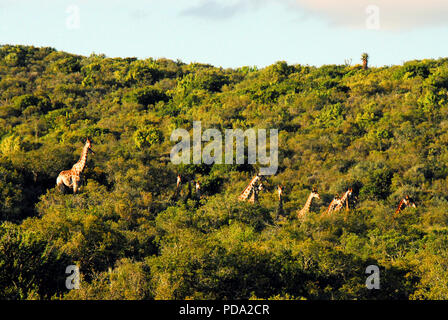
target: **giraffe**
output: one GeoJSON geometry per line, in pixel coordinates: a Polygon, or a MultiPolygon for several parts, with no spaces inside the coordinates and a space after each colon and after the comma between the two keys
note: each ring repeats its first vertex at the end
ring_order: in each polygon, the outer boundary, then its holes
{"type": "Polygon", "coordinates": [[[282,198],[283,188],[281,185],[278,185],[278,198],[280,203],[282,202],[282,198]]]}
{"type": "Polygon", "coordinates": [[[298,213],[298,218],[302,218],[303,217],[308,213],[312,202],[314,198],[320,199],[320,196],[318,192],[315,188],[313,188],[304,206],[298,213]]]}
{"type": "Polygon", "coordinates": [[[176,188],[179,188],[180,184],[181,184],[182,180],[180,175],[177,175],[177,184],[176,188]]]}
{"type": "Polygon", "coordinates": [[[403,206],[416,208],[416,206],[412,199],[411,199],[407,194],[404,199],[401,200],[397,209],[395,212],[395,214],[397,214],[404,209],[403,206]]]}
{"type": "Polygon", "coordinates": [[[283,215],[283,195],[283,187],[282,185],[278,185],[277,191],[278,193],[278,206],[276,214],[276,218],[274,219],[278,220],[279,216],[282,215],[283,215]]]}
{"type": "Polygon", "coordinates": [[[176,201],[179,195],[181,190],[182,180],[181,175],[178,174],[177,177],[176,188],[174,193],[170,199],[176,201]]]}
{"type": "Polygon", "coordinates": [[[91,148],[91,141],[87,138],[86,142],[82,151],[81,156],[78,162],[69,170],[63,171],[59,173],[57,180],[57,185],[62,192],[64,191],[64,185],[70,188],[73,188],[73,193],[77,193],[78,189],[79,189],[80,175],[84,169],[86,164],[88,152],[92,152],[90,153],[95,154],[91,148]]]}
{"type": "Polygon", "coordinates": [[[199,199],[201,198],[201,187],[199,181],[196,181],[195,184],[195,194],[198,200],[199,199]]]}
{"type": "Polygon", "coordinates": [[[258,175],[256,175],[250,182],[243,191],[238,198],[238,200],[243,201],[247,200],[250,194],[251,195],[253,192],[253,188],[260,179],[261,177],[258,175]]]}
{"type": "Polygon", "coordinates": [[[238,198],[238,200],[243,201],[247,200],[252,203],[254,203],[258,201],[258,192],[262,190],[263,188],[261,181],[262,180],[262,176],[260,175],[256,175],[246,187],[243,191],[238,198]],[[248,200],[249,195],[250,196],[252,197],[248,200]]]}
{"type": "Polygon", "coordinates": [[[344,194],[339,200],[334,210],[336,212],[342,209],[342,208],[345,202],[346,206],[346,210],[348,211],[349,210],[348,203],[348,198],[352,195],[353,191],[352,189],[348,189],[344,194]]]}
{"type": "Polygon", "coordinates": [[[337,194],[332,201],[329,206],[325,213],[326,214],[328,214],[334,211],[335,207],[339,205],[341,201],[341,200],[338,194],[337,194]]]}
{"type": "Polygon", "coordinates": [[[256,184],[253,185],[252,190],[252,195],[250,199],[248,201],[251,203],[258,203],[258,196],[259,192],[263,190],[263,185],[260,181],[260,183],[256,184]]]}

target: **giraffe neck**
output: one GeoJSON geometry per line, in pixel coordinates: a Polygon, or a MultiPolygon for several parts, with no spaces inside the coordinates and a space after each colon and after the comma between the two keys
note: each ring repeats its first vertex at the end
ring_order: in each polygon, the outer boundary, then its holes
{"type": "Polygon", "coordinates": [[[350,194],[350,190],[348,190],[339,200],[337,205],[334,209],[335,211],[339,211],[343,206],[345,202],[347,206],[347,211],[348,209],[348,204],[347,200],[350,194]]]}
{"type": "Polygon", "coordinates": [[[241,200],[246,200],[251,193],[253,192],[254,186],[258,181],[260,178],[259,176],[255,176],[251,181],[249,184],[242,193],[239,198],[241,200]]]}
{"type": "Polygon", "coordinates": [[[344,203],[348,197],[349,193],[349,191],[347,191],[340,200],[342,204],[343,203],[344,203]]]}
{"type": "Polygon", "coordinates": [[[300,212],[300,214],[304,214],[308,213],[313,199],[314,197],[313,193],[311,193],[307,200],[307,201],[304,206],[300,212]]]}
{"type": "Polygon", "coordinates": [[[404,199],[403,198],[400,202],[398,207],[396,211],[395,212],[395,213],[399,213],[403,208],[403,204],[404,205],[406,200],[404,199]]]}
{"type": "Polygon", "coordinates": [[[78,162],[73,166],[72,171],[77,175],[78,175],[82,172],[85,167],[87,159],[88,149],[88,148],[86,145],[83,150],[80,158],[78,162]]]}

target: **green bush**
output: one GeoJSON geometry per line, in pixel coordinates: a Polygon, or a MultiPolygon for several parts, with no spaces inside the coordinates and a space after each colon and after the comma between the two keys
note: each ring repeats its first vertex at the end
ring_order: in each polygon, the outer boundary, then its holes
{"type": "Polygon", "coordinates": [[[136,89],[132,91],[124,96],[124,101],[133,102],[140,104],[146,107],[150,105],[154,105],[160,101],[168,101],[168,97],[161,91],[155,88],[151,87],[142,88],[136,89]]]}
{"type": "Polygon", "coordinates": [[[142,149],[146,147],[150,147],[161,142],[162,138],[161,132],[155,127],[151,126],[145,126],[145,127],[138,129],[134,134],[134,141],[137,148],[142,149]]]}

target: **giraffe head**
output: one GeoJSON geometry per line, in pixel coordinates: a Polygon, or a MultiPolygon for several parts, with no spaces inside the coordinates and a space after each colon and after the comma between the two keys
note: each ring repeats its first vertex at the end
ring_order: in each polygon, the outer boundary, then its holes
{"type": "Polygon", "coordinates": [[[313,188],[312,191],[312,193],[311,193],[314,198],[320,199],[320,196],[317,189],[315,188],[313,188]]]}
{"type": "Polygon", "coordinates": [[[88,137],[85,144],[85,148],[87,148],[87,152],[91,152],[92,154],[96,154],[95,153],[92,149],[92,144],[89,138],[88,137]]]}
{"type": "Polygon", "coordinates": [[[261,191],[265,188],[264,187],[263,183],[266,181],[266,177],[264,175],[258,174],[257,173],[258,183],[257,181],[258,186],[258,190],[261,191]]]}

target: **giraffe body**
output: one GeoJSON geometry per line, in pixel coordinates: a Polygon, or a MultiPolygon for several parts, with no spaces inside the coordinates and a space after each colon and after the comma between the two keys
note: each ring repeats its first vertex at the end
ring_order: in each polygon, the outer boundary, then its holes
{"type": "Polygon", "coordinates": [[[258,201],[258,196],[259,192],[263,190],[263,186],[262,183],[257,183],[252,186],[251,196],[249,200],[250,203],[257,203],[258,201]]]}
{"type": "Polygon", "coordinates": [[[171,196],[171,200],[172,200],[176,201],[178,198],[181,190],[182,180],[181,176],[179,175],[178,174],[177,179],[176,188],[174,193],[172,197],[171,196]]]}
{"type": "Polygon", "coordinates": [[[333,212],[337,205],[338,206],[341,202],[341,200],[338,195],[337,196],[336,195],[330,204],[326,212],[326,214],[329,214],[333,212]]]}
{"type": "Polygon", "coordinates": [[[353,191],[352,189],[348,189],[344,194],[339,200],[335,208],[334,209],[336,212],[342,209],[342,208],[345,202],[346,206],[346,207],[348,211],[348,199],[351,195],[353,191]]]}
{"type": "Polygon", "coordinates": [[[63,171],[58,175],[56,183],[60,190],[64,192],[64,185],[69,188],[73,188],[73,192],[76,193],[79,189],[80,180],[80,176],[85,167],[87,160],[87,156],[89,152],[94,153],[91,147],[91,143],[89,139],[87,139],[80,157],[79,161],[73,165],[72,169],[63,171]]]}
{"type": "Polygon", "coordinates": [[[411,207],[416,208],[416,206],[415,204],[409,196],[408,195],[403,199],[401,200],[399,205],[396,211],[395,210],[395,214],[397,214],[405,208],[403,207],[411,207]]]}
{"type": "Polygon", "coordinates": [[[353,190],[351,189],[350,189],[346,191],[342,197],[336,196],[335,197],[330,204],[326,212],[326,214],[330,214],[330,213],[339,211],[343,206],[345,202],[347,211],[348,211],[349,207],[348,206],[348,199],[352,194],[353,190]]]}
{"type": "Polygon", "coordinates": [[[279,216],[283,214],[283,196],[282,198],[283,192],[283,187],[280,185],[278,185],[278,200],[279,200],[277,212],[276,217],[277,220],[279,216]]]}

